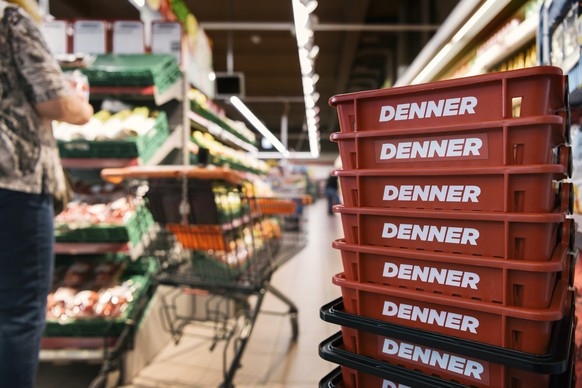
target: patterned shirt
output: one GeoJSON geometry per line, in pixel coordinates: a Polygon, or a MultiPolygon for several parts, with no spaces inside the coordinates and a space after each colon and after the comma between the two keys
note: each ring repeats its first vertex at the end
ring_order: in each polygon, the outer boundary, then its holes
{"type": "Polygon", "coordinates": [[[40,117],[33,105],[69,94],[70,90],[57,62],[51,54],[38,28],[25,12],[19,8],[0,0],[0,188],[32,193],[55,193],[63,190],[65,184],[57,148],[52,132],[51,121],[40,117]]]}

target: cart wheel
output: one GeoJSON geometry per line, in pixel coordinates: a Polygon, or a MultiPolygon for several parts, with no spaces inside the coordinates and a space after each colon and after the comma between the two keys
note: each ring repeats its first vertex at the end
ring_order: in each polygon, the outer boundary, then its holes
{"type": "Polygon", "coordinates": [[[298,336],[299,332],[299,328],[298,321],[297,313],[291,313],[290,315],[290,319],[292,330],[292,341],[297,341],[298,336]]]}

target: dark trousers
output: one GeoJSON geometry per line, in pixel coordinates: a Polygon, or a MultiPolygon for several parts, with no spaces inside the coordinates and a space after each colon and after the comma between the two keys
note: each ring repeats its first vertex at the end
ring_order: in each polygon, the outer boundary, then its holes
{"type": "Polygon", "coordinates": [[[325,192],[327,198],[328,206],[327,205],[328,214],[333,214],[332,209],[333,205],[339,204],[340,201],[339,197],[338,190],[331,187],[326,187],[325,192]]]}
{"type": "Polygon", "coordinates": [[[10,190],[0,189],[0,386],[14,388],[32,388],[35,382],[41,337],[44,330],[47,298],[53,271],[53,243],[54,239],[53,224],[53,208],[51,196],[42,194],[29,194],[10,190]]]}

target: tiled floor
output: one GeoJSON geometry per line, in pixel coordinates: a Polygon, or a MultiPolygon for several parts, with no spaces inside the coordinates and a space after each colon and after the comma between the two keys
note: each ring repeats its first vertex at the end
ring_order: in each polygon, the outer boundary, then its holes
{"type": "MultiPolygon", "coordinates": [[[[335,366],[318,357],[318,344],[339,329],[319,319],[319,307],[339,296],[339,289],[331,283],[331,276],[341,271],[341,261],[338,252],[331,248],[331,241],[343,235],[339,216],[327,215],[325,202],[321,200],[306,208],[307,227],[309,242],[306,248],[277,271],[271,283],[293,300],[299,310],[299,336],[296,342],[291,341],[291,329],[289,317],[264,313],[259,315],[242,359],[241,366],[235,377],[235,387],[315,387],[320,379],[335,366]]],[[[209,351],[210,342],[195,335],[201,331],[200,326],[190,326],[178,345],[168,344],[125,388],[179,388],[218,387],[222,380],[222,343],[213,351],[209,351]]],[[[63,377],[67,376],[68,381],[66,387],[87,387],[87,376],[95,369],[90,367],[72,369],[68,366],[42,365],[39,375],[39,388],[64,388],[63,377]]],[[[285,305],[268,292],[263,302],[263,311],[285,311],[285,305]]]]}

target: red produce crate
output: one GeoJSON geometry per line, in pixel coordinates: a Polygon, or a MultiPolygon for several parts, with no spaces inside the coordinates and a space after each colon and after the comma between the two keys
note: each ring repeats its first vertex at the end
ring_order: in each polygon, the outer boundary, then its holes
{"type": "Polygon", "coordinates": [[[345,205],[353,207],[377,207],[388,208],[512,212],[552,212],[560,205],[564,211],[571,210],[573,197],[571,184],[557,185],[554,181],[566,178],[566,169],[559,165],[531,165],[527,166],[495,167],[477,168],[473,167],[409,169],[357,170],[339,170],[334,172],[339,178],[345,205]]]}
{"type": "MultiPolygon", "coordinates": [[[[546,388],[550,386],[551,375],[525,371],[492,362],[485,361],[417,344],[411,342],[364,332],[342,326],[342,335],[345,349],[350,352],[366,356],[427,374],[444,380],[453,381],[472,387],[487,387],[496,388],[503,387],[546,388]]],[[[356,380],[358,384],[348,386],[369,387],[382,387],[383,379],[368,375],[363,377],[346,370],[343,374],[344,382],[356,380]]]]}
{"type": "Polygon", "coordinates": [[[492,166],[553,163],[555,157],[554,148],[566,142],[562,118],[558,116],[539,116],[529,118],[470,124],[462,123],[444,126],[429,125],[415,129],[408,128],[346,133],[334,133],[330,136],[331,140],[338,143],[342,164],[345,169],[399,168],[447,167],[456,166],[461,162],[465,166],[492,166]]]}
{"type": "Polygon", "coordinates": [[[341,132],[352,132],[382,129],[386,130],[432,126],[443,126],[461,123],[474,123],[518,117],[526,117],[548,115],[566,111],[566,79],[558,67],[543,66],[512,71],[502,72],[415,85],[336,95],[329,100],[329,104],[337,108],[341,132]]]}
{"type": "Polygon", "coordinates": [[[569,286],[566,278],[557,284],[549,309],[533,309],[522,307],[509,307],[498,304],[391,287],[347,281],[342,273],[333,277],[333,283],[340,286],[346,312],[352,314],[418,329],[534,354],[543,354],[547,353],[554,324],[570,312],[572,294],[568,290],[569,286]]]}
{"type": "Polygon", "coordinates": [[[345,279],[350,281],[388,286],[495,303],[507,306],[520,306],[530,308],[548,308],[558,279],[570,279],[571,267],[577,256],[570,252],[568,245],[562,244],[556,248],[550,260],[545,262],[514,260],[423,252],[349,244],[342,240],[335,240],[332,245],[341,251],[345,279]]]}
{"type": "Polygon", "coordinates": [[[376,208],[357,208],[335,205],[333,211],[340,214],[346,241],[352,244],[382,246],[420,251],[428,251],[523,260],[549,260],[558,241],[570,242],[571,220],[566,221],[566,217],[562,212],[548,213],[508,213],[453,211],[433,211],[413,212],[409,210],[376,208]]]}

